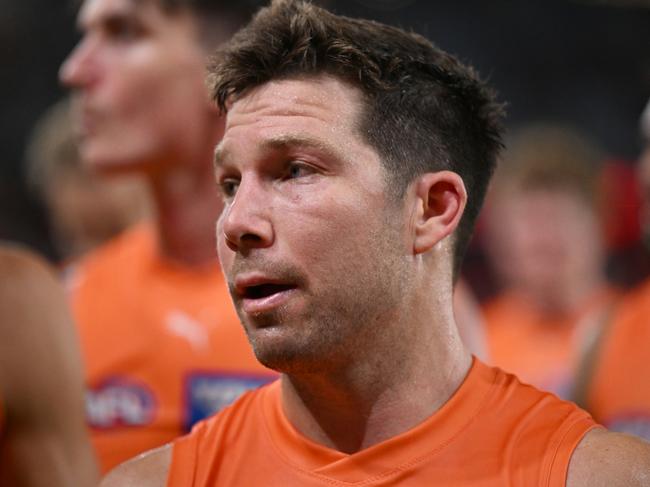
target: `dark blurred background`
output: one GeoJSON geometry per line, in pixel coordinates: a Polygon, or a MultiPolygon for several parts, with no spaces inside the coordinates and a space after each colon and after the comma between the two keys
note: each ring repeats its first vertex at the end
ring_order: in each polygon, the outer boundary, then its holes
{"type": "MultiPolygon", "coordinates": [[[[422,33],[441,47],[475,66],[498,90],[502,100],[508,102],[508,127],[535,120],[558,121],[573,124],[595,138],[610,156],[634,162],[640,148],[638,118],[650,95],[650,5],[648,0],[628,1],[564,0],[460,0],[415,1],[403,0],[333,0],[326,3],[336,12],[377,19],[422,33]]],[[[64,94],[57,81],[57,68],[76,42],[75,13],[68,0],[0,0],[0,43],[3,59],[0,86],[2,101],[0,132],[3,159],[0,165],[0,238],[23,242],[53,258],[54,253],[42,210],[25,188],[22,169],[24,144],[34,123],[43,111],[64,94]]]]}

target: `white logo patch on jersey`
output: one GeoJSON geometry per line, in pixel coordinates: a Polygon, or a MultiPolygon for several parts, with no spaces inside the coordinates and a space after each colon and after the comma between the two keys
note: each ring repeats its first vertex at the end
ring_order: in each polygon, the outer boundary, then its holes
{"type": "Polygon", "coordinates": [[[167,314],[166,323],[166,327],[169,332],[187,341],[194,349],[201,351],[207,351],[209,347],[209,340],[207,331],[202,324],[185,313],[178,310],[174,310],[167,314]]]}

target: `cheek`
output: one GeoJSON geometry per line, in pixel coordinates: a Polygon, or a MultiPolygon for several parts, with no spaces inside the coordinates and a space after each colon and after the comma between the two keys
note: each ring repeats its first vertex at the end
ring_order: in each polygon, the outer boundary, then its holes
{"type": "MultiPolygon", "coordinates": [[[[110,82],[106,84],[106,93],[125,115],[134,116],[143,113],[160,113],[169,103],[169,95],[174,92],[174,84],[178,84],[178,75],[172,73],[171,69],[159,62],[156,55],[141,51],[130,55],[127,59],[115,62],[112,74],[109,69],[110,82]]],[[[186,86],[189,92],[191,87],[186,86]]]]}
{"type": "Polygon", "coordinates": [[[368,217],[370,210],[364,211],[360,205],[354,208],[341,205],[330,205],[328,211],[321,211],[310,213],[304,213],[294,218],[287,218],[283,220],[287,223],[283,231],[291,234],[291,238],[284,241],[291,247],[291,254],[302,260],[307,269],[322,268],[326,270],[364,268],[368,255],[380,236],[376,234],[381,233],[381,226],[368,217]]]}

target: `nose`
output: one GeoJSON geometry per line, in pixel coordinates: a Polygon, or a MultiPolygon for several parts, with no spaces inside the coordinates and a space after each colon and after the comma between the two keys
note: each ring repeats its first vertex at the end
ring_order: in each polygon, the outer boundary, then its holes
{"type": "Polygon", "coordinates": [[[77,45],[62,64],[59,70],[59,79],[62,84],[72,88],[82,88],[88,86],[97,78],[98,68],[95,58],[95,49],[91,40],[87,38],[83,38],[77,45]]]}
{"type": "Polygon", "coordinates": [[[260,183],[250,179],[245,181],[243,177],[233,200],[225,207],[221,217],[221,232],[226,244],[232,251],[245,254],[254,249],[270,247],[274,241],[274,230],[271,220],[271,208],[268,196],[260,183]]]}

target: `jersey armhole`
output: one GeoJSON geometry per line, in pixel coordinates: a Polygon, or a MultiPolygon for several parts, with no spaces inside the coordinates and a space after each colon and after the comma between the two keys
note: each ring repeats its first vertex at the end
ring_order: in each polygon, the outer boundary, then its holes
{"type": "Polygon", "coordinates": [[[198,442],[196,437],[190,434],[179,438],[172,443],[172,450],[171,461],[167,481],[167,487],[193,487],[195,484],[195,477],[197,457],[197,446],[198,442]]]}
{"type": "Polygon", "coordinates": [[[583,412],[580,418],[575,419],[559,432],[560,436],[558,440],[557,445],[550,454],[549,462],[548,479],[540,485],[547,487],[565,486],[570,462],[573,452],[587,433],[593,429],[603,427],[594,422],[592,418],[583,412]]]}

